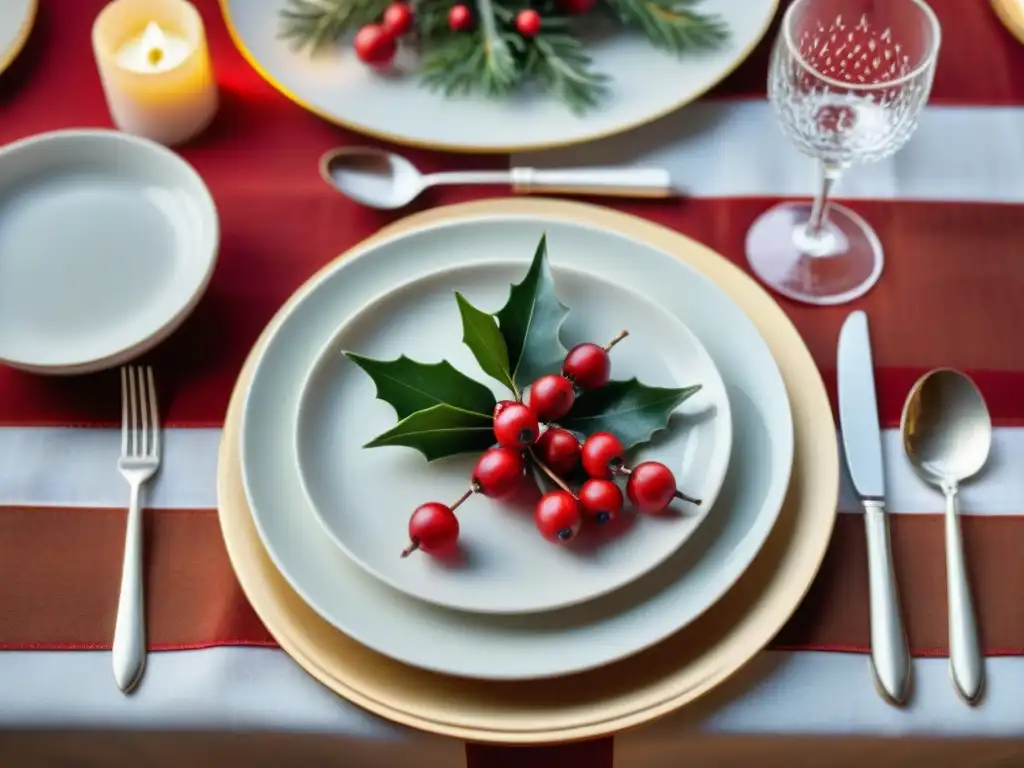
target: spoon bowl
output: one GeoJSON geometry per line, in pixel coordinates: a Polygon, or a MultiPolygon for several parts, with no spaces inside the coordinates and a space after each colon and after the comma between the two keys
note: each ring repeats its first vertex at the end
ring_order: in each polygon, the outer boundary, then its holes
{"type": "Polygon", "coordinates": [[[901,419],[901,430],[904,450],[913,467],[924,480],[941,488],[944,484],[961,482],[977,474],[987,462],[992,440],[992,424],[985,401],[973,381],[963,373],[950,369],[938,369],[921,377],[908,395],[901,419]]]}
{"type": "Polygon", "coordinates": [[[339,147],[324,154],[320,161],[320,172],[323,179],[348,198],[367,206],[382,209],[397,209],[413,201],[425,188],[424,177],[409,160],[400,155],[369,147],[339,147]]]}

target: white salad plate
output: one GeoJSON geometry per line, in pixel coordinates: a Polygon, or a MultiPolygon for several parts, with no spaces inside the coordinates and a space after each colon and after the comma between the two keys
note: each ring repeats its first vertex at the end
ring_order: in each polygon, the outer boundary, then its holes
{"type": "MultiPolygon", "coordinates": [[[[328,622],[371,649],[410,665],[458,676],[507,680],[552,677],[598,667],[647,648],[688,624],[718,600],[748,567],[770,533],[788,488],[795,441],[787,391],[771,352],[748,316],[711,281],[671,255],[605,230],[550,218],[485,215],[417,230],[360,250],[307,286],[272,332],[255,367],[241,417],[240,454],[245,491],[259,535],[276,567],[301,597],[328,622]],[[371,302],[402,285],[452,269],[527,262],[545,232],[552,268],[582,272],[632,291],[667,309],[702,341],[726,384],[733,424],[732,448],[726,479],[712,511],[687,541],[654,570],[620,589],[577,606],[536,614],[497,615],[448,610],[395,590],[355,563],[325,532],[304,490],[295,448],[303,386],[311,369],[341,327],[371,302]]],[[[410,473],[426,463],[411,450],[405,454],[410,473]]],[[[528,542],[543,554],[552,546],[538,537],[528,542]]],[[[378,510],[404,521],[410,510],[378,510]]],[[[367,412],[384,405],[369,399],[372,389],[365,390],[367,412]]],[[[608,328],[619,329],[610,313],[608,328]]]]}
{"type": "Polygon", "coordinates": [[[398,555],[408,541],[408,514],[425,501],[453,502],[467,491],[478,452],[427,462],[420,453],[406,446],[362,447],[396,423],[395,409],[375,397],[376,387],[368,375],[342,353],[347,350],[378,360],[393,360],[405,355],[424,363],[450,362],[456,369],[492,389],[496,400],[509,399],[513,393],[486,375],[463,342],[462,322],[453,292],[457,290],[477,308],[495,313],[507,300],[510,285],[525,278],[533,252],[527,251],[514,263],[483,261],[427,275],[394,289],[350,316],[316,361],[302,389],[295,443],[301,478],[314,510],[327,532],[353,560],[396,589],[441,606],[483,613],[532,613],[566,607],[611,592],[645,574],[675,552],[711,512],[726,472],[733,433],[726,387],[707,351],[685,325],[663,308],[638,293],[585,272],[558,267],[552,270],[558,298],[571,310],[559,336],[567,349],[582,341],[609,342],[623,327],[631,334],[611,351],[614,379],[636,378],[653,387],[683,387],[699,384],[702,388],[674,410],[668,427],[628,457],[632,466],[650,458],[669,465],[681,490],[703,501],[698,507],[679,500],[662,516],[634,515],[627,509],[617,523],[604,528],[588,524],[567,547],[546,543],[533,525],[532,508],[539,494],[524,494],[517,504],[473,495],[458,511],[460,526],[458,559],[441,561],[422,553],[403,559],[398,555]]]}
{"type": "Polygon", "coordinates": [[[0,74],[16,59],[24,46],[34,25],[38,9],[38,0],[3,0],[0,4],[0,74]]]}
{"type": "Polygon", "coordinates": [[[327,120],[359,132],[398,143],[452,151],[493,152],[524,151],[579,143],[622,132],[669,113],[698,98],[733,71],[750,53],[769,28],[779,0],[702,0],[695,9],[720,16],[730,30],[730,39],[717,50],[678,57],[655,48],[642,35],[625,32],[595,35],[586,45],[595,70],[611,76],[610,93],[601,105],[577,116],[556,98],[533,92],[499,101],[476,96],[446,98],[421,86],[414,71],[385,77],[357,61],[349,39],[312,58],[306,51],[298,52],[279,36],[279,13],[286,5],[285,0],[219,0],[233,42],[259,74],[286,97],[327,120]]]}
{"type": "Polygon", "coordinates": [[[213,273],[219,245],[219,225],[215,203],[198,173],[177,154],[153,142],[114,131],[86,129],[45,133],[0,148],[0,363],[39,373],[63,374],[82,373],[116,366],[150,349],[174,331],[197,304],[213,273]]]}

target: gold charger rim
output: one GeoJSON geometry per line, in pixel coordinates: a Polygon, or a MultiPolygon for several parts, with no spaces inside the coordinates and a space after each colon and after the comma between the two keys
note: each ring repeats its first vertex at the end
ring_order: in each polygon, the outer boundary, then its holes
{"type": "Polygon", "coordinates": [[[746,61],[769,32],[778,14],[780,0],[771,0],[771,14],[755,39],[738,53],[736,58],[711,82],[704,88],[655,113],[619,126],[577,139],[536,142],[530,144],[477,147],[455,143],[423,141],[385,131],[370,129],[332,114],[312,104],[275,78],[256,58],[247,47],[233,20],[229,0],[217,0],[232,44],[255,72],[276,91],[303,109],[332,124],[352,131],[358,134],[404,146],[452,153],[489,155],[522,153],[569,147],[612,137],[655,122],[700,99],[731,75],[746,61]]]}
{"type": "Polygon", "coordinates": [[[0,76],[4,73],[17,58],[25,46],[33,28],[38,14],[38,0],[30,0],[27,13],[17,34],[11,44],[4,50],[0,50],[0,76]]]}
{"type": "MultiPolygon", "coordinates": [[[[326,265],[297,290],[273,318],[250,353],[233,392],[223,432],[218,469],[219,518],[228,553],[244,594],[279,645],[314,678],[353,703],[392,721],[437,734],[468,740],[510,744],[545,743],[599,737],[655,719],[691,702],[729,678],[757,655],[793,614],[818,572],[832,533],[839,487],[838,447],[830,403],[817,368],[793,324],[766,291],[727,259],[681,234],[639,218],[597,206],[559,200],[506,198],[465,203],[418,213],[386,227],[326,265]],[[593,226],[624,235],[679,257],[720,285],[754,320],[777,360],[791,395],[797,449],[789,492],[774,530],[748,571],[708,614],[717,614],[752,591],[751,606],[722,628],[722,636],[692,659],[671,654],[671,672],[648,683],[646,691],[625,681],[602,702],[590,689],[559,709],[538,714],[533,710],[552,708],[547,697],[519,703],[523,693],[545,689],[543,682],[492,683],[455,678],[408,667],[367,650],[319,617],[299,598],[273,566],[257,534],[242,486],[238,437],[242,406],[254,365],[273,329],[320,275],[349,254],[406,231],[446,222],[512,214],[593,226]],[[764,583],[750,575],[776,559],[782,558],[764,583]],[[453,690],[472,703],[457,703],[453,690]]],[[[609,670],[637,669],[688,634],[686,628],[651,649],[593,672],[546,682],[561,685],[554,697],[565,696],[570,680],[586,688],[599,675],[603,684],[614,687],[609,670]]],[[[707,614],[692,626],[708,625],[707,614]]],[[[691,642],[699,634],[689,629],[691,642]]]]}
{"type": "Polygon", "coordinates": [[[991,0],[991,6],[1005,28],[1020,42],[1024,45],[1024,6],[1017,0],[991,0]]]}

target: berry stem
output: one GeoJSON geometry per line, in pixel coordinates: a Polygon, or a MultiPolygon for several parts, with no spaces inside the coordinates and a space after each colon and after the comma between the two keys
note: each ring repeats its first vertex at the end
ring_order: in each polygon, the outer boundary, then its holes
{"type": "MultiPolygon", "coordinates": [[[[673,493],[674,497],[698,506],[702,504],[702,500],[688,495],[676,489],[673,493]]],[[[633,470],[623,465],[622,465],[611,468],[613,473],[628,477],[633,470]]]]}
{"type": "Polygon", "coordinates": [[[621,331],[606,345],[604,347],[605,352],[609,352],[614,346],[627,337],[629,334],[628,330],[624,330],[621,331]]]}
{"type": "Polygon", "coordinates": [[[450,510],[454,511],[459,507],[475,493],[479,490],[477,485],[475,482],[463,495],[450,506],[450,510]]]}
{"type": "Polygon", "coordinates": [[[577,498],[576,494],[570,488],[559,476],[542,461],[538,457],[531,447],[529,454],[534,463],[545,475],[561,489],[573,496],[573,498],[577,498]]]}
{"type": "Polygon", "coordinates": [[[401,554],[401,558],[405,558],[407,557],[419,548],[419,541],[417,538],[413,538],[409,544],[402,550],[401,554]]]}

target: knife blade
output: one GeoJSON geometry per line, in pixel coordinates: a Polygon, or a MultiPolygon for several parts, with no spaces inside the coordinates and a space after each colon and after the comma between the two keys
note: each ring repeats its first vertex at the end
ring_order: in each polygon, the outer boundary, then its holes
{"type": "Polygon", "coordinates": [[[882,696],[896,705],[905,703],[910,681],[910,659],[893,567],[885,497],[884,465],[867,314],[856,310],[848,316],[840,331],[838,345],[838,389],[841,436],[849,474],[864,510],[868,563],[871,661],[874,678],[882,696]]]}

